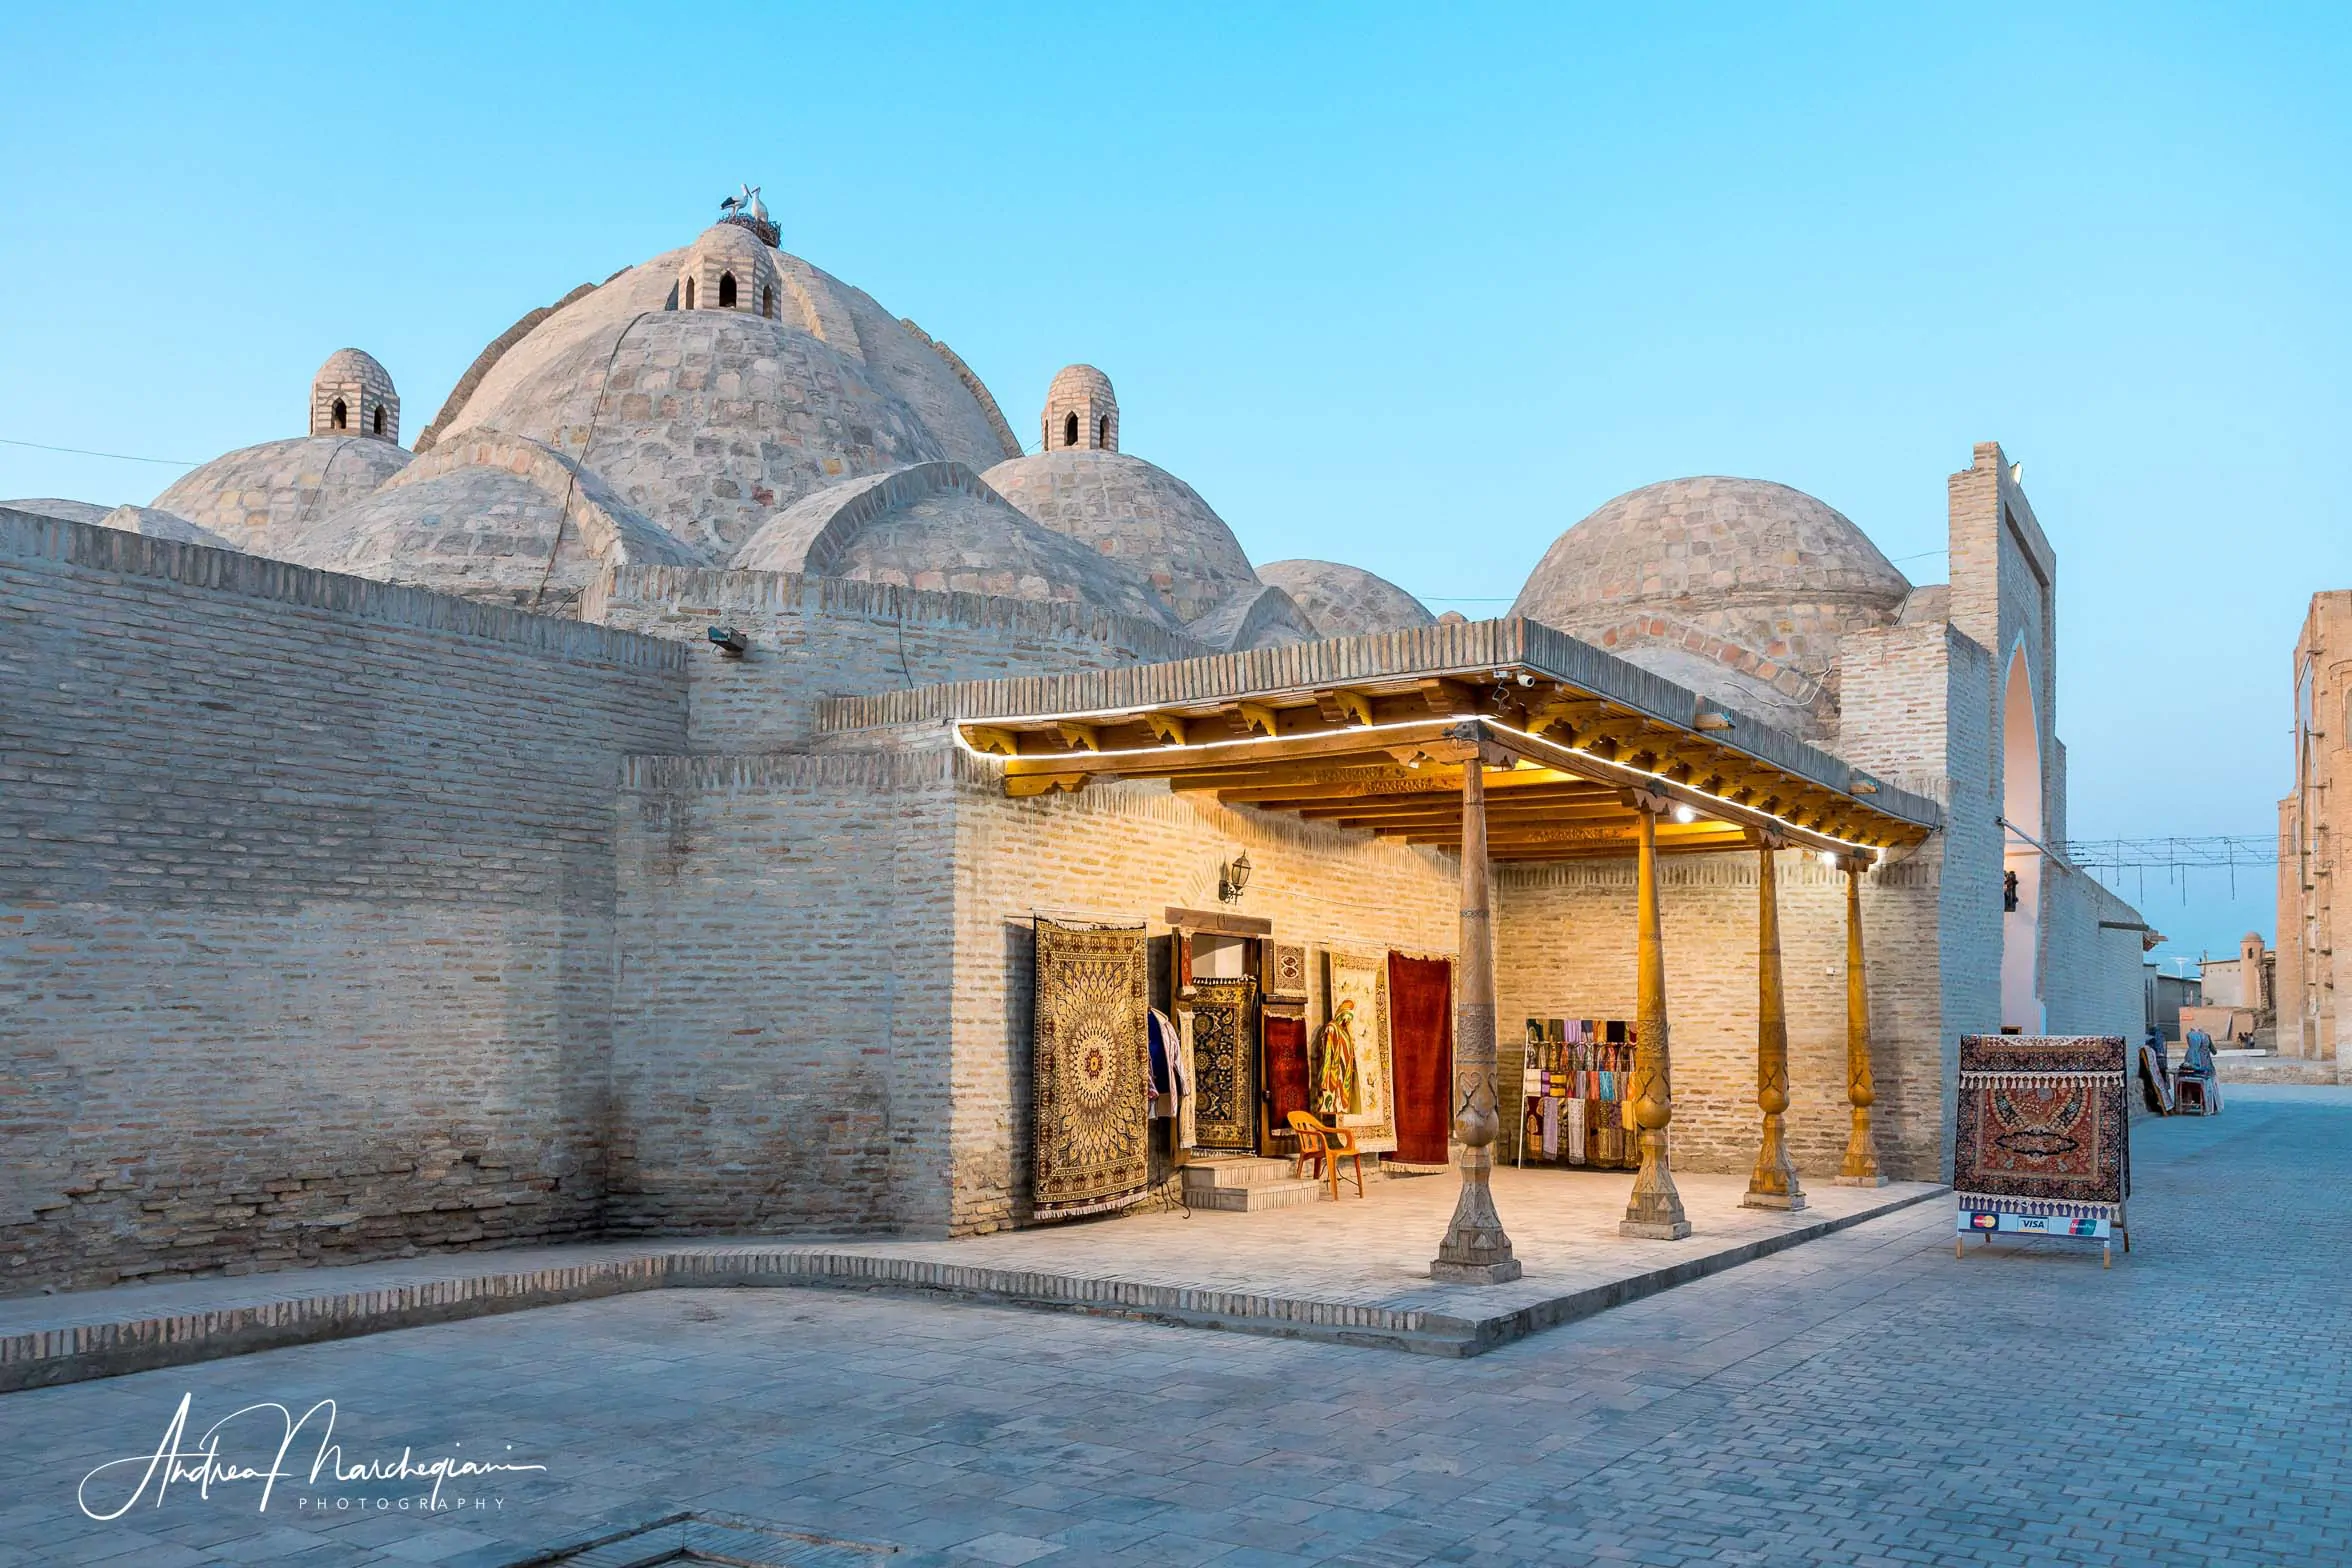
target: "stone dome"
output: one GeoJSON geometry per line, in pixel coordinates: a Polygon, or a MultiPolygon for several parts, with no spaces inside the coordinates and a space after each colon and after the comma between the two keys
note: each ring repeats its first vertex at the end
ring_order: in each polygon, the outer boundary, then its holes
{"type": "Polygon", "coordinates": [[[1332,638],[1411,629],[1435,624],[1436,617],[1411,594],[1376,574],[1346,564],[1297,558],[1257,567],[1258,579],[1285,592],[1314,627],[1318,637],[1332,638]]]}
{"type": "Polygon", "coordinates": [[[152,505],[220,536],[233,548],[276,557],[293,544],[309,524],[346,507],[371,492],[410,461],[411,453],[390,441],[348,435],[295,437],[234,450],[193,470],[158,494],[152,505]]]}
{"type": "Polygon", "coordinates": [[[369,494],[309,527],[280,553],[294,563],[429,589],[479,601],[557,613],[569,610],[606,564],[706,565],[705,558],[619,501],[599,478],[538,443],[476,428],[440,443],[369,494]]]}
{"type": "Polygon", "coordinates": [[[939,461],[842,483],[805,498],[764,525],[731,559],[732,568],[844,578],[911,588],[1083,605],[1098,611],[1129,615],[1175,631],[1178,625],[1142,575],[1038,524],[1009,504],[965,465],[939,461]]]}
{"type": "Polygon", "coordinates": [[[1124,566],[1145,575],[1181,621],[1191,622],[1211,613],[1238,594],[1256,594],[1262,587],[1234,533],[1192,488],[1173,475],[1134,456],[1111,450],[1051,451],[998,464],[980,476],[1003,497],[1045,527],[1075,539],[1124,566]]]}
{"type": "Polygon", "coordinates": [[[624,503],[716,558],[728,555],[781,508],[838,482],[929,461],[960,461],[977,470],[1018,450],[986,389],[950,351],[883,311],[872,299],[791,255],[766,249],[744,227],[721,224],[688,247],[658,256],[553,310],[495,356],[456,408],[445,408],[433,424],[439,440],[482,426],[540,441],[604,476],[624,503]],[[775,315],[762,316],[757,288],[742,282],[736,309],[707,308],[699,283],[695,309],[682,308],[684,269],[729,256],[745,245],[762,254],[776,281],[775,315]]]}
{"type": "Polygon", "coordinates": [[[1894,623],[1911,585],[1853,523],[1828,505],[1788,486],[1750,478],[1696,477],[1655,484],[1616,497],[1559,536],[1533,571],[1511,611],[1592,641],[1640,664],[1645,647],[1671,647],[1751,676],[1802,702],[1815,703],[1833,670],[1838,639],[1850,631],[1894,623]]]}
{"type": "Polygon", "coordinates": [[[1320,634],[1286,592],[1274,586],[1262,586],[1236,594],[1207,614],[1187,624],[1184,630],[1194,639],[1220,651],[1239,651],[1296,645],[1320,640],[1320,634]]]}

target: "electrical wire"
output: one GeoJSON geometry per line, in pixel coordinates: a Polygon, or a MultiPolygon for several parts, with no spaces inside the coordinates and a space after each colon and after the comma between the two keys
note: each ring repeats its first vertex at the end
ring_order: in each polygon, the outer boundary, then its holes
{"type": "Polygon", "coordinates": [[[0,444],[43,451],[169,466],[192,468],[202,465],[195,461],[160,458],[100,451],[8,438],[0,438],[0,444]]]}

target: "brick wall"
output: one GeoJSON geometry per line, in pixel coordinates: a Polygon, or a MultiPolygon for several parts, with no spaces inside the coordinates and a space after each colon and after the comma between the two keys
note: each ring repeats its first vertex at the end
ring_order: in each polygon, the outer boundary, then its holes
{"type": "Polygon", "coordinates": [[[541,1240],[590,1229],[601,1202],[611,1010],[612,806],[624,752],[679,750],[686,726],[683,650],[658,641],[118,531],[0,512],[0,1085],[0,1291],[383,1255],[413,1247],[541,1240]]]}
{"type": "MultiPolygon", "coordinates": [[[[1659,892],[1673,1076],[1672,1160],[1680,1169],[1745,1173],[1753,1167],[1761,1122],[1756,1104],[1757,852],[1661,858],[1659,892]]],[[[1629,859],[1501,869],[1497,976],[1507,1082],[1516,1082],[1527,1017],[1634,1018],[1636,1007],[1634,862],[1629,859]]],[[[1874,1111],[1881,1160],[1890,1173],[1907,1178],[1930,1176],[1939,1146],[1941,1113],[1940,982],[1933,922],[1936,888],[1933,863],[1912,860],[1867,875],[1863,892],[1866,977],[1869,983],[1878,1103],[1874,1111]]],[[[1837,1170],[1851,1122],[1846,1090],[1846,925],[1844,880],[1806,853],[1782,851],[1779,870],[1782,965],[1790,1041],[1792,1102],[1786,1121],[1792,1156],[1804,1176],[1824,1182],[1837,1170]]],[[[1515,1153],[1516,1118],[1506,1119],[1504,1155],[1515,1153]]]]}
{"type": "Polygon", "coordinates": [[[786,574],[661,567],[621,567],[591,589],[581,613],[589,621],[698,645],[693,651],[691,749],[698,752],[758,752],[808,748],[813,736],[816,704],[827,696],[865,694],[951,681],[1071,671],[1194,656],[1202,647],[1153,624],[1075,607],[786,574]],[[736,626],[753,645],[744,658],[726,658],[706,642],[711,624],[736,626]]]}
{"type": "Polygon", "coordinates": [[[2050,904],[2049,968],[2047,972],[2049,1029],[2056,1034],[2119,1035],[2136,1046],[2146,1027],[2144,963],[2138,912],[2083,871],[2055,874],[2044,888],[2050,904]]]}
{"type": "Polygon", "coordinates": [[[950,1064],[947,1018],[953,887],[946,871],[955,831],[946,752],[635,760],[622,787],[619,858],[619,970],[613,1092],[616,1128],[608,1219],[617,1232],[946,1229],[950,1064]]]}

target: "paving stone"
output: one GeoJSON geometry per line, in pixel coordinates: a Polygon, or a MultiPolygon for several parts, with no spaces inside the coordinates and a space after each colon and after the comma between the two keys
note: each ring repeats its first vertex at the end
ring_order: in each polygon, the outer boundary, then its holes
{"type": "Polygon", "coordinates": [[[726,1508],[822,1535],[897,1542],[900,1562],[1008,1560],[1020,1541],[1057,1549],[1035,1561],[1139,1564],[1309,1561],[1395,1568],[1421,1563],[2337,1565],[2352,1534],[2352,1484],[2318,1434],[2342,1429],[2352,1311],[2341,1288],[2352,1225],[2352,1090],[2279,1088],[2236,1092],[2224,1117],[2135,1128],[2135,1251],[2102,1271],[2095,1249],[2003,1242],[1952,1257],[1949,1205],[1925,1204],[1467,1361],[884,1295],[710,1291],[715,1317],[682,1317],[676,1293],[635,1294],[0,1396],[0,1562],[137,1561],[149,1541],[207,1562],[502,1565],[539,1541],[580,1538],[592,1520],[723,1495],[726,1508]],[[358,1457],[388,1441],[528,1451],[549,1473],[502,1478],[503,1512],[379,1515],[326,1524],[254,1514],[250,1488],[173,1494],[110,1527],[81,1518],[73,1487],[101,1459],[150,1451],[183,1391],[204,1422],[255,1400],[339,1400],[337,1440],[358,1457]]]}

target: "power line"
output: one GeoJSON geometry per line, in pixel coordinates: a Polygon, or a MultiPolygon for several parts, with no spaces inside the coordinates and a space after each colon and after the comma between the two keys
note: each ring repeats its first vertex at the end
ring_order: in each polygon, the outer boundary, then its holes
{"type": "Polygon", "coordinates": [[[2238,865],[2253,866],[2277,865],[2279,857],[2277,840],[2269,836],[2164,837],[2070,840],[2067,845],[2068,858],[2087,868],[2138,869],[2222,869],[2238,865]]]}
{"type": "Polygon", "coordinates": [[[168,466],[192,468],[201,465],[194,461],[169,459],[99,451],[47,444],[9,438],[0,438],[0,444],[58,453],[87,456],[168,466]]]}
{"type": "Polygon", "coordinates": [[[2257,870],[2276,866],[2280,859],[2278,840],[2269,836],[2172,836],[2168,837],[2069,841],[2068,858],[2095,876],[2120,885],[2125,872],[2135,873],[2135,901],[2145,904],[2147,873],[2153,869],[2178,888],[2183,906],[2187,904],[2190,872],[2214,870],[2225,872],[2232,901],[2238,896],[2237,869],[2257,870]]]}

